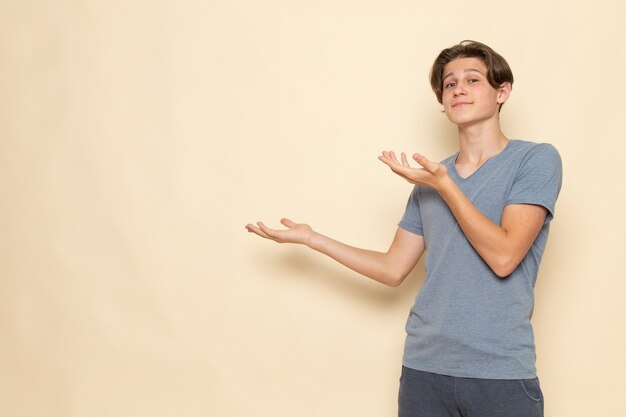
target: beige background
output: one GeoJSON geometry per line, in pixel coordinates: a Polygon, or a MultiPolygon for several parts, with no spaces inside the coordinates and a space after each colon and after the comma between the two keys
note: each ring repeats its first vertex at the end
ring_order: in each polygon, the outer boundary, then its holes
{"type": "Polygon", "coordinates": [[[624,291],[624,141],[626,49],[623,42],[624,1],[554,2],[450,1],[446,2],[326,0],[320,1],[59,1],[0,0],[0,415],[9,417],[192,416],[394,416],[405,319],[423,277],[421,264],[398,290],[373,283],[304,248],[280,246],[245,233],[244,224],[261,219],[276,227],[281,216],[308,222],[322,232],[355,245],[384,251],[391,239],[411,189],[375,158],[382,149],[417,151],[438,160],[456,150],[455,131],[447,122],[427,82],[429,67],[439,50],[468,37],[488,43],[507,58],[516,77],[512,98],[503,109],[502,124],[509,137],[551,142],[561,151],[566,176],[537,288],[534,321],[547,416],[622,416],[626,348],[624,291]]]}

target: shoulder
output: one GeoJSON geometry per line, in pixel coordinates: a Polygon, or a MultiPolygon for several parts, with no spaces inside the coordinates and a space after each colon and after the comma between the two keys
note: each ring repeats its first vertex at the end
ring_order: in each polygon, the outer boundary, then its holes
{"type": "Polygon", "coordinates": [[[522,140],[511,140],[510,144],[512,153],[517,155],[522,165],[528,164],[550,166],[561,166],[561,158],[559,152],[556,147],[549,143],[541,143],[522,140]]]}
{"type": "Polygon", "coordinates": [[[559,153],[555,146],[549,143],[545,142],[533,142],[524,140],[514,139],[510,141],[510,145],[513,151],[518,152],[523,154],[538,155],[545,155],[554,157],[558,157],[559,153]]]}
{"type": "Polygon", "coordinates": [[[516,166],[513,175],[511,189],[506,204],[529,204],[540,205],[546,208],[549,213],[546,218],[546,222],[550,221],[554,214],[555,204],[562,185],[562,166],[559,153],[555,147],[548,143],[539,143],[524,141],[516,141],[517,155],[510,161],[512,166],[516,166]]]}

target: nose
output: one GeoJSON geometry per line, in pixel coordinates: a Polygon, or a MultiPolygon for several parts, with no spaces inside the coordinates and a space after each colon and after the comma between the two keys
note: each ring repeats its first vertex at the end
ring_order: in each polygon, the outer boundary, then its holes
{"type": "Polygon", "coordinates": [[[460,83],[457,83],[453,90],[453,93],[455,97],[460,95],[462,94],[466,94],[466,92],[464,88],[463,89],[460,83]]]}

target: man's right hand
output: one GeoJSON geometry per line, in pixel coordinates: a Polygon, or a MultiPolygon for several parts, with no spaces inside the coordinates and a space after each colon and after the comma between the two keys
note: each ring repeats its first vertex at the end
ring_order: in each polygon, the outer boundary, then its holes
{"type": "Polygon", "coordinates": [[[246,228],[249,232],[254,233],[264,238],[272,240],[279,243],[292,243],[303,244],[309,246],[309,244],[313,230],[309,225],[296,223],[288,219],[284,218],[279,222],[288,228],[284,230],[273,229],[269,228],[261,222],[257,222],[257,225],[250,224],[246,225],[246,228]]]}

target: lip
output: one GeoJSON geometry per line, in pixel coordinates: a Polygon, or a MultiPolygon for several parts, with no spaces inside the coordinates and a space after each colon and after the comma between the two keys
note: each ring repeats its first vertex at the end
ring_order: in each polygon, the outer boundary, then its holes
{"type": "Polygon", "coordinates": [[[468,105],[473,103],[470,102],[457,102],[453,104],[452,105],[451,107],[453,108],[461,106],[463,106],[468,105]]]}

